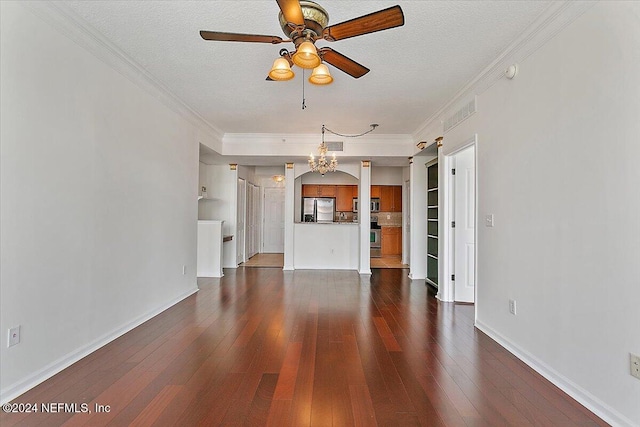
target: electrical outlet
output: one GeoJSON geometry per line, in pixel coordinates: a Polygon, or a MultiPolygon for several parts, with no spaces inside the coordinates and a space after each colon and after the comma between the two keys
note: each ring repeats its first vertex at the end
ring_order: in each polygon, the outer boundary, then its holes
{"type": "Polygon", "coordinates": [[[8,343],[7,347],[11,347],[20,343],[20,325],[13,327],[8,330],[8,343]]]}
{"type": "Polygon", "coordinates": [[[186,265],[183,265],[182,268],[182,274],[185,275],[186,275],[186,265]]]}
{"type": "Polygon", "coordinates": [[[509,312],[514,315],[516,315],[516,301],[511,299],[509,301],[509,312]]]}
{"type": "Polygon", "coordinates": [[[630,371],[631,375],[638,379],[640,379],[640,356],[630,353],[630,371]]]}

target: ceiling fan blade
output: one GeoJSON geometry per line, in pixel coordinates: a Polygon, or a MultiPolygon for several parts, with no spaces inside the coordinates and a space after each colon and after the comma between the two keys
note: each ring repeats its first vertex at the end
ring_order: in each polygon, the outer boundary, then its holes
{"type": "Polygon", "coordinates": [[[319,49],[319,53],[323,60],[328,63],[357,79],[368,73],[370,70],[366,67],[360,64],[338,52],[328,47],[319,49]]]}
{"type": "Polygon", "coordinates": [[[284,17],[287,22],[299,25],[304,25],[304,18],[300,4],[299,0],[276,0],[284,17]]]}
{"type": "Polygon", "coordinates": [[[259,35],[235,33],[208,31],[201,30],[200,33],[201,37],[205,40],[216,41],[224,41],[247,42],[278,44],[284,41],[283,39],[277,36],[259,35]]]}
{"type": "Polygon", "coordinates": [[[323,30],[323,38],[329,41],[335,41],[388,29],[404,25],[404,17],[401,6],[397,5],[389,8],[334,25],[327,27],[323,30]]]}

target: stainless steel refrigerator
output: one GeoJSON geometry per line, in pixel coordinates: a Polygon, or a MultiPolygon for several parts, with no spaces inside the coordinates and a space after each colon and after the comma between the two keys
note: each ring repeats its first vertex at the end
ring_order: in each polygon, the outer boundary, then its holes
{"type": "Polygon", "coordinates": [[[305,197],[303,200],[303,204],[302,221],[305,222],[327,223],[334,222],[335,210],[335,200],[332,198],[313,198],[305,197]]]}

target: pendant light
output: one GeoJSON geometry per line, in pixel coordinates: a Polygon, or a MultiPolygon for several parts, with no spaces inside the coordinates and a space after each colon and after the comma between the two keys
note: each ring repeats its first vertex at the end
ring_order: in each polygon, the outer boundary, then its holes
{"type": "Polygon", "coordinates": [[[309,82],[315,85],[327,85],[333,83],[333,78],[330,73],[328,68],[325,64],[321,64],[314,68],[310,77],[309,82]]]}
{"type": "Polygon", "coordinates": [[[295,75],[291,69],[286,58],[280,57],[275,60],[271,69],[268,75],[273,80],[280,81],[284,81],[292,79],[295,75]]]}
{"type": "Polygon", "coordinates": [[[316,48],[312,42],[308,41],[305,41],[299,45],[296,52],[293,54],[292,59],[294,64],[302,68],[308,69],[312,69],[316,67],[321,64],[321,58],[318,56],[316,48]]]}

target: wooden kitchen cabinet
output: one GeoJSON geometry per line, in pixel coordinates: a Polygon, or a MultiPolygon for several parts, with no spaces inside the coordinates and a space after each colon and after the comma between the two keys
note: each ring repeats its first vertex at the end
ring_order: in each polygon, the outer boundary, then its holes
{"type": "Polygon", "coordinates": [[[381,255],[402,255],[402,227],[386,227],[382,226],[381,229],[381,255]]]}
{"type": "Polygon", "coordinates": [[[353,185],[352,188],[352,198],[358,198],[358,185],[353,185]]]}
{"type": "Polygon", "coordinates": [[[302,188],[302,196],[305,197],[317,197],[318,195],[318,185],[303,185],[302,188]]]}
{"type": "Polygon", "coordinates": [[[353,196],[353,186],[349,185],[337,185],[336,188],[336,211],[341,212],[351,212],[353,207],[353,202],[352,204],[353,196]]]}
{"type": "Polygon", "coordinates": [[[321,197],[336,197],[336,186],[334,185],[319,185],[318,188],[318,196],[321,197]]]}
{"type": "Polygon", "coordinates": [[[381,186],[380,191],[380,212],[392,212],[393,206],[393,190],[392,186],[381,186]]]}
{"type": "Polygon", "coordinates": [[[402,212],[402,186],[394,186],[392,187],[393,191],[393,199],[392,212],[402,212]]]}
{"type": "Polygon", "coordinates": [[[380,186],[380,212],[402,212],[402,186],[380,186]]]}
{"type": "Polygon", "coordinates": [[[380,198],[381,196],[381,186],[377,185],[373,185],[375,186],[371,186],[371,193],[370,197],[373,198],[380,198]]]}
{"type": "Polygon", "coordinates": [[[336,197],[336,185],[320,185],[306,184],[302,186],[302,197],[336,197]]]}

